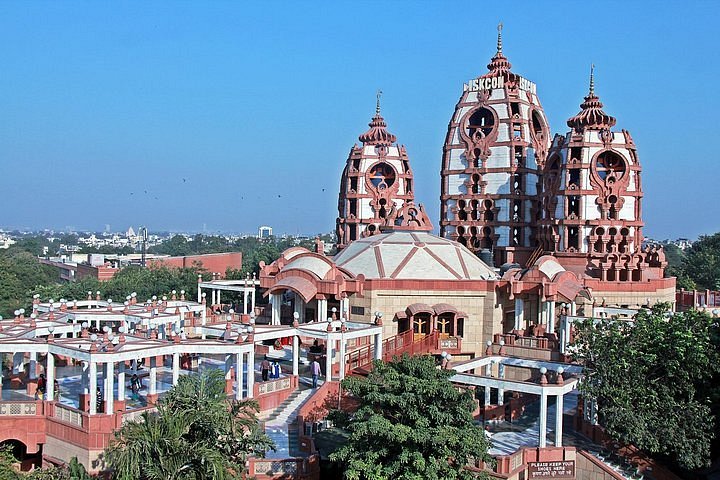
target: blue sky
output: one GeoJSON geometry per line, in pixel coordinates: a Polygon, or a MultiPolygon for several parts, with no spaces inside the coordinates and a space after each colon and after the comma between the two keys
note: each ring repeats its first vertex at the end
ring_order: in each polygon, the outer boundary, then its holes
{"type": "Polygon", "coordinates": [[[596,89],[606,108],[634,136],[643,168],[645,235],[655,237],[695,236],[720,230],[718,180],[718,38],[719,2],[399,2],[4,2],[0,3],[0,167],[4,202],[0,210],[0,226],[102,229],[109,223],[114,231],[143,224],[154,230],[253,232],[261,224],[273,225],[276,232],[309,233],[331,231],[336,216],[339,179],[349,151],[373,114],[376,88],[383,89],[383,113],[392,132],[407,146],[416,179],[416,194],[437,226],[442,146],[448,123],[465,81],[484,73],[495,48],[497,22],[504,22],[504,51],[516,72],[535,82],[553,132],[566,132],[565,120],[576,113],[586,92],[589,63],[596,63],[596,89]]]}

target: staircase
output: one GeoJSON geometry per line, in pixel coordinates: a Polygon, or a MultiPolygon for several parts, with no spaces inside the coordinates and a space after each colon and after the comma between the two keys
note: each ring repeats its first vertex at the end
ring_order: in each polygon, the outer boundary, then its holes
{"type": "Polygon", "coordinates": [[[260,419],[265,422],[265,433],[276,443],[276,452],[268,451],[265,458],[287,458],[301,456],[298,447],[298,427],[296,424],[297,413],[300,408],[308,399],[315,390],[308,388],[304,389],[301,387],[290,395],[285,401],[272,411],[265,415],[261,415],[260,419]]]}

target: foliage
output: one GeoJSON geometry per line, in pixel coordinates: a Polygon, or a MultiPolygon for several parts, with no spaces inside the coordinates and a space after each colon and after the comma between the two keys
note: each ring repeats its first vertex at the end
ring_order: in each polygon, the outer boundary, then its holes
{"type": "Polygon", "coordinates": [[[651,454],[663,457],[684,468],[698,468],[709,464],[711,442],[716,433],[714,429],[717,403],[712,401],[718,394],[717,380],[720,369],[720,330],[717,320],[704,313],[693,311],[671,314],[667,304],[659,304],[651,310],[638,313],[634,322],[590,319],[577,323],[578,335],[574,344],[575,358],[584,364],[584,377],[579,387],[582,394],[597,401],[599,422],[614,439],[633,444],[651,454]]]}
{"type": "Polygon", "coordinates": [[[222,480],[239,478],[244,469],[247,455],[263,456],[266,450],[275,446],[260,428],[257,419],[257,403],[250,401],[228,401],[224,390],[225,384],[224,376],[220,370],[209,370],[200,374],[182,376],[178,382],[158,404],[158,414],[145,413],[140,422],[127,422],[115,435],[115,440],[106,452],[106,457],[118,480],[165,480],[169,479],[186,480],[222,480]]]}
{"type": "Polygon", "coordinates": [[[679,276],[685,276],[695,284],[698,289],[703,289],[720,290],[720,232],[710,236],[703,236],[688,249],[681,266],[678,270],[679,276]]]}
{"type": "Polygon", "coordinates": [[[463,467],[475,459],[491,461],[487,454],[488,442],[482,428],[474,423],[472,413],[474,406],[472,395],[466,391],[458,391],[449,380],[455,372],[437,368],[431,356],[404,356],[387,363],[376,361],[368,378],[351,377],[343,381],[343,386],[359,400],[360,407],[349,423],[350,438],[347,443],[331,455],[330,459],[345,465],[345,478],[353,480],[370,479],[469,479],[478,477],[463,467]]]}
{"type": "Polygon", "coordinates": [[[33,471],[29,473],[21,473],[14,466],[17,462],[12,452],[12,446],[8,445],[0,446],[0,480],[91,480],[92,477],[88,474],[83,465],[78,462],[77,458],[73,457],[68,465],[63,467],[54,467],[39,469],[33,471]]]}
{"type": "Polygon", "coordinates": [[[40,264],[34,255],[13,247],[5,251],[0,251],[0,314],[7,318],[18,308],[27,308],[30,303],[31,293],[37,286],[52,284],[57,278],[57,271],[52,267],[40,264]]]}

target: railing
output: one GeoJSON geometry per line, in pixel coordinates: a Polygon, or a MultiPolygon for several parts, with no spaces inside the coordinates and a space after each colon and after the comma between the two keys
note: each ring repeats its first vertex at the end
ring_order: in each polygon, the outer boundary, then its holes
{"type": "Polygon", "coordinates": [[[0,402],[0,416],[33,416],[38,414],[38,402],[0,402]]]}
{"type": "Polygon", "coordinates": [[[308,458],[269,459],[249,458],[249,468],[248,474],[252,476],[263,476],[259,478],[275,477],[302,479],[314,474],[319,474],[319,455],[312,455],[308,458]]]}
{"type": "MultiPolygon", "coordinates": [[[[436,349],[438,345],[438,333],[434,332],[415,341],[413,330],[410,330],[384,340],[382,348],[382,359],[389,362],[393,357],[407,353],[411,355],[428,353],[436,349]]],[[[374,345],[368,345],[347,354],[345,359],[346,369],[347,372],[370,365],[374,359],[375,350],[374,345]]]]}
{"type": "Polygon", "coordinates": [[[266,382],[258,383],[256,389],[256,394],[261,395],[291,388],[291,377],[284,377],[279,379],[271,380],[266,382]]]}
{"type": "Polygon", "coordinates": [[[82,427],[83,425],[82,418],[84,413],[79,410],[72,408],[56,403],[54,406],[54,410],[53,417],[58,420],[75,426],[82,427]]]}
{"type": "Polygon", "coordinates": [[[684,309],[702,307],[712,308],[715,307],[720,307],[720,291],[707,290],[699,291],[689,291],[681,290],[676,292],[676,303],[678,309],[684,309]]]}
{"type": "Polygon", "coordinates": [[[494,343],[499,343],[502,339],[506,345],[527,348],[547,349],[555,351],[559,350],[559,340],[556,338],[529,336],[517,336],[514,334],[494,334],[494,343]]]}
{"type": "Polygon", "coordinates": [[[146,412],[156,412],[158,408],[154,406],[150,406],[131,410],[127,410],[122,413],[122,422],[123,424],[127,422],[134,421],[142,421],[142,414],[146,412]]]}

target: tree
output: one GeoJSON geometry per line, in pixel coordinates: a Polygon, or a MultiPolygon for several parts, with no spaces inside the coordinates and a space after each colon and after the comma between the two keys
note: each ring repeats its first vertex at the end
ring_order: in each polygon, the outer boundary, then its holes
{"type": "Polygon", "coordinates": [[[679,271],[680,275],[685,275],[701,289],[720,290],[720,232],[710,236],[701,236],[699,240],[692,245],[685,254],[685,258],[679,271]]]}
{"type": "Polygon", "coordinates": [[[482,428],[474,423],[472,415],[474,403],[471,393],[459,390],[448,380],[455,372],[437,368],[432,356],[404,356],[387,363],[376,360],[368,377],[351,377],[343,381],[343,386],[359,401],[360,406],[348,424],[350,435],[347,443],[331,455],[329,459],[346,465],[345,478],[350,480],[429,479],[469,479],[478,477],[464,468],[467,464],[476,460],[492,461],[487,454],[488,442],[482,428]]]}
{"type": "Polygon", "coordinates": [[[88,474],[83,465],[79,463],[76,457],[73,457],[67,466],[38,469],[26,474],[19,471],[15,466],[17,460],[13,455],[11,445],[0,446],[0,480],[91,480],[92,477],[88,474]]]}
{"type": "Polygon", "coordinates": [[[196,375],[182,376],[178,382],[158,404],[157,414],[144,413],[140,422],[127,422],[115,435],[115,439],[106,452],[107,461],[117,480],[186,480],[220,480],[240,478],[244,470],[247,455],[263,456],[267,449],[274,448],[273,443],[260,428],[257,419],[257,403],[250,401],[229,401],[224,391],[225,381],[223,373],[215,369],[196,375]]]}
{"type": "Polygon", "coordinates": [[[717,381],[720,370],[720,331],[717,320],[704,313],[693,311],[671,314],[668,304],[658,304],[650,310],[638,313],[633,321],[587,319],[576,324],[579,332],[572,347],[575,351],[575,358],[584,365],[584,376],[579,387],[584,396],[597,401],[599,422],[610,436],[619,441],[630,443],[651,454],[662,457],[683,468],[698,468],[709,464],[711,443],[716,434],[714,428],[718,405],[713,399],[718,395],[717,381]]]}

